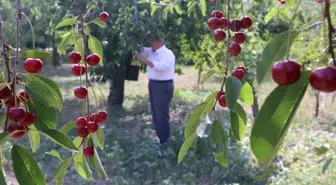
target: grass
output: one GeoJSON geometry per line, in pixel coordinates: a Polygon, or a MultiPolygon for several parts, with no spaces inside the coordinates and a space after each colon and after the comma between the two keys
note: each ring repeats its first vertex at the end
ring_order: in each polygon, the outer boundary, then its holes
{"type": "MultiPolygon", "coordinates": [[[[89,182],[78,176],[72,167],[68,173],[64,184],[73,185],[75,181],[77,185],[91,184],[100,185],[106,184],[117,185],[127,184],[132,185],[153,184],[192,185],[239,184],[243,185],[282,184],[298,185],[305,184],[334,185],[336,181],[336,162],[332,163],[325,174],[321,173],[324,162],[317,164],[325,156],[317,156],[314,151],[314,147],[327,143],[335,148],[336,134],[336,124],[332,124],[336,117],[334,113],[335,105],[331,105],[331,95],[325,95],[321,96],[321,110],[319,118],[314,118],[314,108],[315,104],[314,93],[309,89],[294,119],[293,124],[276,160],[276,170],[263,180],[259,180],[255,177],[260,174],[260,169],[252,156],[248,143],[248,134],[242,143],[236,143],[233,139],[229,139],[229,159],[231,163],[230,168],[223,168],[213,159],[212,152],[218,149],[210,144],[207,136],[209,129],[205,132],[204,138],[198,140],[196,151],[191,150],[181,164],[177,167],[177,156],[179,149],[183,142],[183,128],[188,115],[207,95],[219,88],[221,82],[214,78],[208,81],[200,91],[195,89],[197,74],[192,68],[184,68],[184,75],[177,76],[175,82],[175,92],[171,110],[172,126],[172,140],[161,157],[155,147],[155,139],[156,135],[151,126],[151,118],[149,110],[146,75],[142,74],[137,82],[126,81],[124,107],[120,109],[107,107],[106,103],[101,104],[91,101],[91,106],[94,111],[103,108],[109,108],[109,121],[104,127],[106,142],[104,151],[100,151],[99,154],[110,180],[99,179],[89,182]]],[[[81,113],[81,102],[73,98],[73,88],[79,85],[78,78],[71,76],[70,66],[64,65],[56,70],[46,68],[42,74],[51,78],[60,86],[64,99],[65,108],[64,114],[59,117],[59,128],[63,124],[76,119],[81,113]]],[[[41,166],[47,174],[48,184],[52,184],[52,169],[56,167],[59,161],[43,153],[55,148],[51,142],[43,142],[36,156],[41,166]]],[[[275,86],[272,82],[260,87],[259,101],[260,105],[275,86]]],[[[109,84],[99,84],[102,94],[102,100],[106,100],[109,92],[109,84]]],[[[245,105],[245,109],[249,114],[249,130],[252,123],[251,108],[245,105]]],[[[9,149],[12,143],[6,143],[5,148],[7,148],[5,156],[10,157],[9,149]]],[[[228,116],[227,110],[223,110],[219,113],[227,120],[228,116]]],[[[28,136],[19,143],[29,146],[28,136]]],[[[59,148],[62,155],[70,155],[59,148]]],[[[75,130],[70,133],[75,137],[75,130]]],[[[8,171],[9,176],[12,174],[8,171]]],[[[95,99],[91,96],[91,100],[95,99]]]]}

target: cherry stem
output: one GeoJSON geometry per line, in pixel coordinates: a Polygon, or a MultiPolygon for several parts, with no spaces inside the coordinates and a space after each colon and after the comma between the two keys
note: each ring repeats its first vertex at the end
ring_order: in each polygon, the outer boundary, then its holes
{"type": "Polygon", "coordinates": [[[334,54],[333,41],[333,36],[334,28],[332,24],[331,16],[330,11],[330,7],[331,5],[330,0],[326,0],[325,3],[325,10],[324,15],[326,19],[327,17],[328,27],[328,33],[329,47],[329,51],[332,57],[333,61],[333,65],[336,66],[335,53],[334,54]]]}
{"type": "Polygon", "coordinates": [[[19,106],[16,104],[18,104],[16,96],[16,79],[17,69],[19,65],[19,57],[20,39],[19,27],[20,25],[20,20],[22,17],[21,5],[21,1],[19,0],[17,0],[17,7],[16,24],[16,43],[15,62],[13,76],[13,81],[12,86],[13,92],[13,96],[15,104],[15,107],[19,106]]]}
{"type": "Polygon", "coordinates": [[[22,13],[22,14],[28,22],[31,28],[32,32],[33,47],[33,50],[35,50],[35,35],[33,26],[31,22],[26,14],[22,13]]]}
{"type": "MultiPolygon", "coordinates": [[[[230,40],[231,36],[230,34],[230,30],[228,27],[227,32],[228,36],[227,39],[228,37],[227,43],[226,60],[224,76],[223,81],[221,86],[220,91],[223,91],[225,83],[226,83],[226,79],[228,74],[229,61],[230,59],[229,54],[230,40]]],[[[227,0],[227,19],[230,20],[230,0],[227,0]]],[[[213,107],[212,110],[215,110],[216,105],[218,100],[216,96],[216,99],[213,107]]]]}
{"type": "Polygon", "coordinates": [[[291,44],[292,30],[294,21],[297,14],[297,11],[300,6],[300,5],[302,1],[303,0],[299,0],[299,2],[297,4],[293,13],[292,19],[291,19],[289,28],[288,37],[288,43],[286,55],[286,59],[289,59],[290,50],[291,44]]]}
{"type": "MultiPolygon", "coordinates": [[[[79,19],[81,27],[80,32],[83,38],[84,52],[83,60],[85,65],[86,70],[85,74],[86,80],[86,87],[88,90],[90,85],[91,85],[88,78],[88,65],[86,59],[87,54],[88,56],[88,50],[87,46],[88,40],[87,36],[84,31],[84,19],[81,11],[78,4],[76,4],[77,9],[79,16],[78,20],[79,19]]],[[[87,115],[89,121],[90,113],[90,109],[89,96],[88,94],[86,98],[87,100],[87,115]]]]}

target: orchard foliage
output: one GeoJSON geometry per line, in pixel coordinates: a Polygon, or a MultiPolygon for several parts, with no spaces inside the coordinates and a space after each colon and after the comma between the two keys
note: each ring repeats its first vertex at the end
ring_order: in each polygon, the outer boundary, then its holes
{"type": "MultiPolygon", "coordinates": [[[[304,1],[284,0],[268,2],[258,1],[249,3],[262,5],[262,3],[270,4],[268,12],[263,20],[265,24],[278,21],[287,22],[289,29],[275,36],[265,45],[260,57],[250,66],[256,66],[256,82],[260,85],[272,79],[278,86],[269,94],[253,122],[251,132],[249,136],[251,149],[256,159],[266,168],[270,167],[291,125],[295,113],[300,107],[300,103],[306,92],[311,86],[313,90],[328,93],[335,93],[336,87],[335,79],[336,73],[336,66],[334,50],[334,28],[332,15],[334,4],[329,1],[304,1]],[[292,45],[303,47],[306,55],[294,52],[299,50],[292,45]],[[320,33],[321,37],[315,36],[312,43],[304,38],[320,33]],[[316,7],[308,16],[303,8],[311,8],[316,7]]],[[[247,130],[247,117],[241,103],[253,104],[253,98],[251,86],[244,79],[245,72],[250,70],[248,66],[244,68],[239,66],[240,62],[236,58],[240,55],[239,45],[246,39],[242,37],[237,38],[237,34],[247,33],[251,30],[244,29],[241,17],[245,14],[242,2],[227,0],[210,1],[215,4],[217,8],[211,9],[212,16],[208,21],[209,33],[214,34],[214,40],[219,41],[226,65],[224,66],[223,83],[217,92],[210,94],[202,104],[197,107],[189,117],[184,131],[185,141],[180,150],[178,158],[178,164],[182,161],[190,147],[196,149],[197,134],[200,129],[205,129],[203,123],[210,117],[212,122],[211,127],[211,141],[222,146],[222,153],[212,153],[222,166],[227,167],[231,165],[227,155],[227,141],[232,134],[238,141],[242,141],[247,130]],[[231,123],[222,122],[215,116],[216,108],[227,108],[230,112],[231,123]],[[227,70],[231,69],[229,64],[236,66],[230,75],[227,70]],[[233,46],[234,42],[238,46],[233,46]],[[218,101],[219,106],[215,106],[218,101]]],[[[333,158],[329,158],[325,166],[327,168],[333,158]]],[[[202,11],[207,7],[200,1],[202,11]]],[[[324,148],[322,155],[327,153],[328,149],[324,148]]],[[[204,78],[208,79],[214,73],[211,73],[204,78]]],[[[197,3],[195,0],[188,3],[197,3]]],[[[253,30],[255,25],[251,25],[253,30]]],[[[243,49],[247,44],[243,44],[243,49]]]]}
{"type": "MultiPolygon", "coordinates": [[[[73,43],[66,42],[72,51],[69,55],[69,62],[73,63],[72,71],[75,76],[79,76],[81,86],[74,89],[74,96],[81,100],[86,108],[82,111],[82,116],[69,123],[62,125],[62,127],[57,127],[56,111],[63,113],[63,98],[59,88],[56,83],[49,79],[37,74],[43,70],[43,62],[51,55],[47,52],[35,49],[35,34],[31,26],[33,49],[29,50],[20,51],[21,38],[20,31],[20,22],[24,19],[30,22],[28,18],[21,7],[21,0],[16,2],[17,10],[15,15],[16,25],[16,47],[14,48],[6,43],[6,36],[3,30],[7,28],[0,21],[0,37],[2,53],[2,58],[4,71],[1,75],[0,81],[1,85],[0,96],[2,109],[1,110],[1,123],[3,129],[0,135],[0,142],[1,144],[12,138],[14,141],[28,135],[30,143],[30,152],[26,146],[13,145],[11,153],[13,164],[13,170],[17,179],[20,184],[33,184],[40,185],[47,184],[44,176],[32,154],[37,152],[42,139],[40,135],[44,136],[51,141],[69,151],[69,156],[61,156],[55,149],[51,150],[48,154],[59,159],[59,165],[55,167],[54,174],[54,182],[62,185],[68,169],[73,164],[78,174],[84,178],[89,180],[93,180],[93,170],[100,176],[107,178],[107,176],[98,154],[98,146],[102,151],[104,148],[104,132],[100,127],[107,119],[107,112],[103,110],[93,113],[89,107],[89,94],[93,93],[95,98],[99,90],[98,86],[92,84],[88,78],[86,70],[90,67],[97,66],[102,60],[103,56],[102,43],[90,33],[90,24],[96,24],[103,28],[106,27],[105,23],[108,19],[108,15],[105,11],[98,16],[92,12],[91,16],[95,18],[87,23],[82,9],[77,4],[77,16],[71,18],[67,18],[57,24],[56,29],[67,27],[73,27],[69,30],[68,39],[72,38],[73,43]],[[78,136],[74,139],[67,136],[68,132],[76,127],[78,136]],[[20,68],[21,62],[25,71],[20,68]]],[[[6,184],[6,175],[2,169],[0,175],[1,184],[6,184]]]]}

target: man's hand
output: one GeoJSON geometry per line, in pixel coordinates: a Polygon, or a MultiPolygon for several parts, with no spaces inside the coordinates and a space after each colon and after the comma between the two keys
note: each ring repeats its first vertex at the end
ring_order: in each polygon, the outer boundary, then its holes
{"type": "Polygon", "coordinates": [[[138,60],[139,60],[146,65],[150,66],[152,69],[154,66],[154,64],[150,61],[145,58],[141,53],[136,53],[136,56],[138,60]]]}
{"type": "Polygon", "coordinates": [[[136,55],[137,59],[143,62],[147,59],[140,53],[136,53],[136,55]]]}

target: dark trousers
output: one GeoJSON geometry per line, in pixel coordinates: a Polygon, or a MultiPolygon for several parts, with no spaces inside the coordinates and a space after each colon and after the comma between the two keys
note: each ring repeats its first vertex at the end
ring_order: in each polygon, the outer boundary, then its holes
{"type": "Polygon", "coordinates": [[[170,135],[170,120],[169,109],[174,90],[174,84],[173,80],[166,81],[162,81],[150,80],[149,83],[149,93],[151,109],[152,118],[152,122],[156,131],[157,135],[160,140],[160,143],[165,143],[168,139],[170,135]]]}

